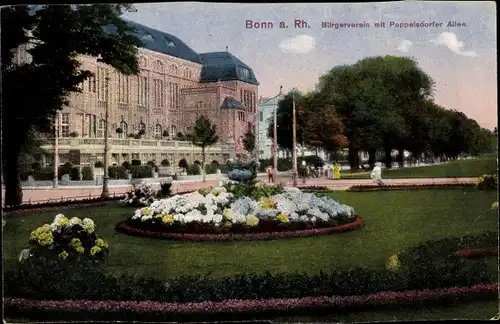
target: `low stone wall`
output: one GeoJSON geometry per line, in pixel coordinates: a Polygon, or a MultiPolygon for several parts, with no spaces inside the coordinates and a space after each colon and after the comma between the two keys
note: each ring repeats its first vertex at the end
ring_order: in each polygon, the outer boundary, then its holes
{"type": "MultiPolygon", "coordinates": [[[[142,182],[154,184],[168,182],[172,182],[172,177],[160,177],[156,178],[130,179],[108,179],[108,186],[126,186],[131,185],[142,182]]],[[[59,187],[68,187],[103,186],[103,178],[97,178],[96,180],[84,181],[59,181],[58,183],[59,187]]],[[[48,180],[46,181],[22,181],[21,184],[22,188],[26,188],[53,187],[53,181],[48,180]]]]}

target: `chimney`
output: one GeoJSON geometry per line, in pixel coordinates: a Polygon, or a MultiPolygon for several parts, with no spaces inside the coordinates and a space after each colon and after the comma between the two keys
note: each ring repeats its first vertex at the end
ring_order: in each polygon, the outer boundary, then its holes
{"type": "Polygon", "coordinates": [[[283,86],[280,86],[280,89],[279,94],[281,95],[282,94],[282,90],[283,86]]]}
{"type": "Polygon", "coordinates": [[[226,46],[226,51],[228,51],[228,46],[226,46]]]}

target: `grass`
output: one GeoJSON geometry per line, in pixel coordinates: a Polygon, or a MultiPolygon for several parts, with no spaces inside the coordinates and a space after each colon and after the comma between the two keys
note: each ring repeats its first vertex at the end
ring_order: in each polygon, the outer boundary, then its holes
{"type": "MultiPolygon", "coordinates": [[[[484,174],[497,174],[497,164],[496,157],[487,156],[475,159],[458,160],[442,164],[419,167],[408,167],[400,169],[384,169],[382,172],[382,177],[386,179],[419,178],[445,178],[468,177],[478,177],[484,174]]],[[[370,172],[351,172],[347,171],[341,173],[341,179],[370,179],[370,172]]]]}
{"type": "Polygon", "coordinates": [[[317,272],[334,267],[364,266],[377,268],[384,267],[387,258],[398,251],[412,246],[424,241],[468,234],[475,234],[498,228],[496,213],[489,208],[496,197],[496,191],[481,192],[474,189],[435,190],[370,192],[334,192],[329,194],[342,203],[353,206],[364,219],[365,227],[351,232],[329,236],[261,242],[202,243],[176,242],[130,236],[115,232],[114,225],[131,215],[134,209],[114,204],[98,208],[72,209],[22,215],[9,217],[4,230],[4,266],[7,270],[16,264],[19,252],[27,247],[30,230],[52,221],[56,213],[61,212],[68,216],[88,217],[94,219],[97,225],[97,232],[109,242],[111,252],[106,265],[107,271],[117,274],[123,273],[168,278],[191,274],[220,276],[254,272],[317,272]]]}

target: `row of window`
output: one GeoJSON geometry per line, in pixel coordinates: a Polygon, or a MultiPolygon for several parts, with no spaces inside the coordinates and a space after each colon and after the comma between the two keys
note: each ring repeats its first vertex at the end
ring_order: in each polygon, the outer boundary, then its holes
{"type": "MultiPolygon", "coordinates": [[[[108,74],[104,73],[104,69],[99,69],[95,76],[86,81],[87,84],[85,88],[90,92],[96,93],[98,100],[104,101],[108,101],[108,92],[109,88],[107,82],[110,80],[107,80],[108,74]]],[[[118,103],[125,104],[130,104],[130,77],[120,74],[118,75],[118,103]]],[[[153,79],[153,107],[157,108],[161,108],[165,107],[165,82],[161,79],[153,79]]],[[[137,85],[138,89],[137,94],[137,104],[144,107],[148,106],[149,95],[148,97],[149,86],[147,77],[138,75],[137,78],[137,85]]],[[[170,99],[173,104],[174,109],[178,109],[180,104],[179,87],[178,83],[169,82],[170,99]]]]}
{"type": "MultiPolygon", "coordinates": [[[[154,70],[160,73],[165,73],[165,70],[164,65],[161,61],[157,60],[154,64],[154,70]]],[[[169,72],[171,75],[178,76],[179,74],[179,69],[175,64],[171,64],[169,68],[169,72]]],[[[185,67],[187,68],[182,69],[182,76],[185,78],[189,78],[190,80],[193,76],[192,72],[189,68],[185,67]]],[[[139,60],[139,65],[142,69],[147,67],[147,63],[146,58],[142,57],[139,60]]]]}
{"type": "Polygon", "coordinates": [[[253,113],[256,112],[257,106],[257,97],[255,92],[248,90],[246,90],[240,89],[240,100],[247,109],[248,111],[253,113]]]}

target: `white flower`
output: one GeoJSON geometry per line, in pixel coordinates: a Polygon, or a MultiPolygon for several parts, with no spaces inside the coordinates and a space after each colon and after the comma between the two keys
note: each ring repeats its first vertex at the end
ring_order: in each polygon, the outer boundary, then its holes
{"type": "Polygon", "coordinates": [[[51,222],[50,227],[53,233],[54,232],[58,232],[60,231],[60,227],[55,223],[52,223],[51,222]]]}
{"type": "Polygon", "coordinates": [[[91,233],[94,232],[95,228],[95,224],[94,224],[93,220],[89,219],[90,218],[87,218],[83,219],[83,227],[86,231],[91,233]]]}
{"type": "Polygon", "coordinates": [[[82,220],[77,217],[74,217],[70,219],[69,222],[69,223],[71,226],[79,224],[80,225],[82,224],[82,220]]]}
{"type": "Polygon", "coordinates": [[[142,216],[141,219],[142,222],[147,221],[153,219],[153,216],[152,215],[148,215],[146,216],[142,216]]]}

